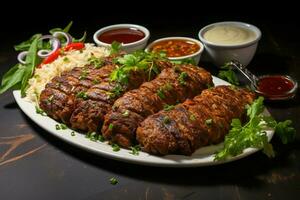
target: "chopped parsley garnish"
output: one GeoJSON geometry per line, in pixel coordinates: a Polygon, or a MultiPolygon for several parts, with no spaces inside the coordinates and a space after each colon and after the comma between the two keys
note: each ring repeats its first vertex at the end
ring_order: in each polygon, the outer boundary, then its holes
{"type": "Polygon", "coordinates": [[[85,100],[89,99],[88,98],[88,96],[85,92],[81,91],[80,92],[76,94],[77,99],[78,98],[81,98],[85,100]]]}
{"type": "Polygon", "coordinates": [[[89,64],[94,66],[95,69],[101,68],[103,66],[104,62],[102,58],[98,58],[93,55],[88,59],[89,64]]]}
{"type": "Polygon", "coordinates": [[[91,82],[94,84],[99,84],[100,83],[99,80],[95,79],[91,82]]]}
{"type": "Polygon", "coordinates": [[[90,72],[86,69],[82,70],[80,77],[79,75],[79,80],[83,80],[86,79],[89,73],[90,72]]]}
{"type": "Polygon", "coordinates": [[[70,62],[69,58],[68,57],[64,57],[63,60],[65,62],[70,62]]]}
{"type": "Polygon", "coordinates": [[[125,56],[115,58],[114,63],[118,66],[110,75],[110,80],[118,83],[122,86],[128,84],[129,78],[131,71],[143,71],[149,73],[148,77],[151,78],[153,74],[154,75],[159,73],[159,68],[156,64],[156,61],[164,60],[166,58],[162,58],[159,54],[144,52],[146,51],[136,51],[132,53],[124,55],[125,56]]]}
{"type": "Polygon", "coordinates": [[[185,58],[187,59],[177,60],[172,60],[171,62],[178,65],[187,64],[197,65],[196,64],[196,63],[194,59],[192,58],[185,58]]]}
{"type": "Polygon", "coordinates": [[[196,116],[193,114],[191,114],[189,118],[191,121],[195,121],[196,120],[196,116]]]}
{"type": "Polygon", "coordinates": [[[206,125],[211,126],[213,121],[211,118],[209,120],[208,118],[205,122],[206,125]]]}
{"type": "Polygon", "coordinates": [[[113,177],[114,178],[112,178],[108,181],[110,181],[110,184],[114,185],[118,184],[118,180],[117,179],[113,177]]]}
{"type": "Polygon", "coordinates": [[[175,107],[176,106],[172,105],[165,104],[163,109],[165,110],[163,111],[169,111],[174,109],[175,107]]]}
{"type": "Polygon", "coordinates": [[[104,136],[99,134],[98,137],[98,139],[100,142],[104,142],[105,140],[105,138],[103,137],[104,136]]]}
{"type": "Polygon", "coordinates": [[[68,128],[67,125],[63,124],[60,124],[60,128],[63,130],[64,130],[68,128]]]}
{"type": "Polygon", "coordinates": [[[266,116],[263,114],[264,108],[263,102],[264,98],[260,97],[249,106],[247,106],[247,116],[249,117],[249,121],[243,125],[239,119],[233,119],[231,123],[231,128],[229,132],[226,136],[224,141],[224,145],[223,149],[218,152],[215,156],[215,160],[224,160],[242,153],[244,149],[251,147],[260,149],[261,147],[264,153],[269,157],[274,157],[275,155],[272,146],[268,141],[268,137],[266,131],[269,127],[275,129],[275,135],[279,136],[283,144],[285,144],[294,140],[296,135],[295,129],[291,126],[292,122],[289,120],[282,122],[277,122],[270,116],[266,116]]]}
{"type": "Polygon", "coordinates": [[[109,129],[111,132],[113,130],[114,126],[113,124],[109,124],[108,130],[109,129]]]}
{"type": "Polygon", "coordinates": [[[35,106],[36,112],[38,114],[43,115],[41,116],[46,116],[47,114],[41,109],[37,106],[35,106]]]}
{"type": "Polygon", "coordinates": [[[139,145],[135,145],[135,146],[130,147],[131,151],[130,154],[135,155],[139,155],[139,152],[141,149],[139,145]]]}
{"type": "Polygon", "coordinates": [[[157,94],[161,99],[165,99],[165,96],[163,90],[161,88],[157,90],[157,94]]]}
{"type": "Polygon", "coordinates": [[[127,110],[126,110],[121,114],[125,117],[127,117],[129,115],[129,111],[127,110]]]}
{"type": "Polygon", "coordinates": [[[117,152],[115,151],[120,151],[120,147],[116,144],[114,143],[111,145],[113,150],[113,151],[117,152]]]}
{"type": "Polygon", "coordinates": [[[111,90],[113,91],[109,92],[109,94],[110,98],[114,98],[120,96],[122,94],[123,90],[122,86],[119,84],[118,84],[111,90]]]}
{"type": "Polygon", "coordinates": [[[163,119],[163,123],[165,124],[169,124],[171,122],[169,117],[167,116],[166,115],[163,119]]]}
{"type": "Polygon", "coordinates": [[[178,78],[179,83],[182,85],[186,85],[186,81],[188,77],[188,74],[185,72],[181,72],[178,78]]]}
{"type": "Polygon", "coordinates": [[[64,124],[56,124],[55,126],[56,130],[64,130],[69,128],[64,124]]]}
{"type": "Polygon", "coordinates": [[[164,93],[169,91],[173,89],[173,86],[169,83],[167,83],[161,87],[157,90],[157,94],[161,99],[165,99],[166,97],[164,93]]]}
{"type": "Polygon", "coordinates": [[[53,95],[49,96],[46,100],[47,104],[51,104],[53,102],[54,96],[53,95]]]}

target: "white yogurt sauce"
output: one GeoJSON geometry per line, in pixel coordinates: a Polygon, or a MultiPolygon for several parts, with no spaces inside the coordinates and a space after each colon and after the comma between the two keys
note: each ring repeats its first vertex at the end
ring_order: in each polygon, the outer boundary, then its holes
{"type": "Polygon", "coordinates": [[[208,42],[224,45],[234,45],[246,43],[252,41],[256,38],[256,36],[255,32],[249,29],[233,25],[218,25],[220,26],[216,26],[209,30],[204,33],[204,37],[208,42]]]}

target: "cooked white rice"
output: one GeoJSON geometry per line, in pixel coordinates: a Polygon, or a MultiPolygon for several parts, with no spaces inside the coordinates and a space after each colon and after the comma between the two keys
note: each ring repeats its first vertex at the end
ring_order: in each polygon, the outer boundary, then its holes
{"type": "Polygon", "coordinates": [[[64,56],[58,57],[54,62],[47,64],[43,65],[42,68],[36,68],[34,75],[28,82],[29,87],[26,92],[26,97],[30,102],[38,103],[38,99],[42,90],[44,89],[46,84],[52,80],[55,76],[59,76],[62,72],[69,71],[75,67],[83,67],[89,63],[88,60],[91,56],[95,56],[97,58],[102,58],[109,55],[109,49],[102,47],[96,47],[94,44],[86,43],[84,49],[80,50],[73,50],[66,52],[64,56]]]}

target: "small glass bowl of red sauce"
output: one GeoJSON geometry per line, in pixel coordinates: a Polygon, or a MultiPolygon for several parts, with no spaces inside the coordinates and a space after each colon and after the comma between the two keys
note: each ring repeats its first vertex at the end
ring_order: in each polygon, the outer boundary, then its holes
{"type": "Polygon", "coordinates": [[[165,53],[168,58],[169,59],[174,61],[186,59],[192,59],[194,60],[196,64],[198,64],[202,53],[204,49],[204,47],[202,43],[198,40],[192,38],[184,37],[165,37],[167,38],[163,38],[156,40],[147,46],[146,51],[151,52],[161,53],[161,52],[165,53]]]}
{"type": "Polygon", "coordinates": [[[109,47],[112,43],[112,42],[116,41],[122,44],[122,49],[128,53],[132,52],[136,50],[143,49],[146,47],[149,37],[150,37],[150,33],[148,29],[142,26],[133,24],[117,24],[115,25],[111,25],[100,29],[94,34],[93,38],[95,42],[98,46],[102,46],[109,47]]]}
{"type": "Polygon", "coordinates": [[[257,84],[257,86],[255,91],[260,95],[264,96],[266,99],[271,100],[285,100],[292,99],[295,95],[297,91],[298,87],[298,85],[297,81],[286,75],[267,75],[259,77],[257,84]]]}

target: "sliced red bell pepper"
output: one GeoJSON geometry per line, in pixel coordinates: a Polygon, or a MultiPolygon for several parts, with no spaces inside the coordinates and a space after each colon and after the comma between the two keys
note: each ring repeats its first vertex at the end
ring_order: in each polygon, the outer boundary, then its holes
{"type": "Polygon", "coordinates": [[[59,57],[64,51],[77,50],[83,49],[85,46],[85,44],[83,43],[72,43],[68,44],[66,47],[60,48],[58,49],[46,58],[43,61],[38,67],[40,68],[42,65],[51,63],[59,57]]]}
{"type": "Polygon", "coordinates": [[[85,47],[84,43],[71,43],[69,44],[65,47],[64,48],[65,51],[74,50],[79,50],[85,47]]]}

